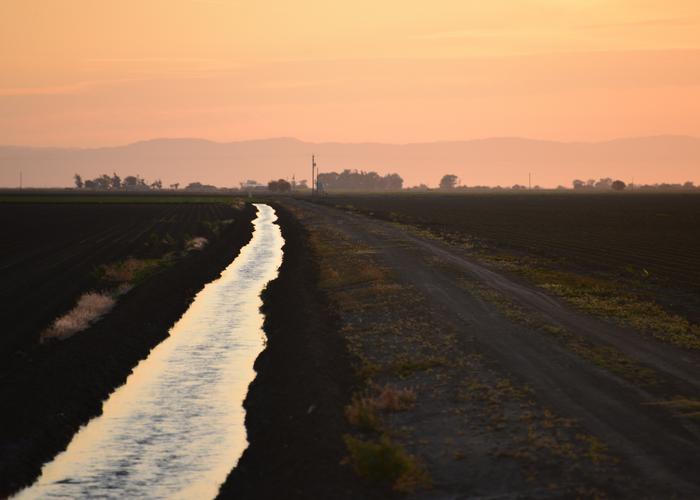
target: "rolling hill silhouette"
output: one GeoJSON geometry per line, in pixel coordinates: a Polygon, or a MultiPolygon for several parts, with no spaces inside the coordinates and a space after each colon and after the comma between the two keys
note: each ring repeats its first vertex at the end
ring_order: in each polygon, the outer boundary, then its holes
{"type": "Polygon", "coordinates": [[[608,176],[639,183],[700,181],[700,139],[686,136],[653,136],[598,142],[559,142],[512,138],[496,138],[462,141],[403,144],[361,143],[310,143],[291,138],[279,138],[222,143],[199,139],[155,139],[122,146],[93,148],[52,148],[0,146],[0,187],[17,187],[19,171],[23,172],[25,186],[42,187],[70,186],[75,172],[87,178],[115,171],[121,175],[138,174],[150,180],[161,178],[165,185],[178,182],[182,185],[195,181],[223,186],[238,186],[238,182],[249,179],[265,182],[273,178],[296,176],[297,180],[309,177],[311,153],[316,155],[322,172],[346,169],[375,170],[380,173],[397,172],[405,179],[405,186],[420,184],[436,185],[443,173],[455,173],[467,185],[500,185],[527,184],[528,172],[533,172],[533,184],[552,187],[561,184],[569,187],[573,178],[587,179],[608,176]]]}

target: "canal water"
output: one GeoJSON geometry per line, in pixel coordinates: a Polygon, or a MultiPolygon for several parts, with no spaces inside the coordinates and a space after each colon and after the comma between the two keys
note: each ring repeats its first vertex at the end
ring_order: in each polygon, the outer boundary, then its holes
{"type": "Polygon", "coordinates": [[[282,260],[283,239],[273,210],[269,205],[257,204],[258,213],[252,238],[218,279],[206,285],[180,320],[172,327],[169,337],[155,348],[135,369],[124,385],[116,390],[103,405],[103,414],[92,420],[76,434],[67,449],[43,467],[41,475],[35,484],[19,493],[16,498],[193,498],[202,499],[213,498],[247,445],[242,404],[254,375],[253,362],[264,347],[263,321],[260,294],[269,281],[275,278],[282,260]]]}

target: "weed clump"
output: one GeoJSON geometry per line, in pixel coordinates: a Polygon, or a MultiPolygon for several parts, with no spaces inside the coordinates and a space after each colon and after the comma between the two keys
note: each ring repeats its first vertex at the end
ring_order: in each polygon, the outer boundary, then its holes
{"type": "Polygon", "coordinates": [[[351,404],[346,407],[345,412],[347,420],[350,424],[364,432],[378,432],[381,428],[381,423],[376,411],[376,406],[373,400],[369,398],[354,396],[351,404]]]}
{"type": "Polygon", "coordinates": [[[153,273],[161,265],[161,261],[157,259],[138,259],[131,257],[125,260],[102,266],[100,270],[102,278],[108,282],[117,283],[139,283],[143,281],[153,273]]]}
{"type": "Polygon", "coordinates": [[[203,250],[205,246],[209,243],[208,239],[200,236],[188,240],[186,243],[186,251],[194,251],[203,250]]]}
{"type": "Polygon", "coordinates": [[[395,491],[410,493],[421,487],[428,486],[430,482],[429,477],[423,467],[421,467],[413,456],[409,454],[400,446],[394,443],[384,434],[378,441],[357,439],[346,434],[344,440],[350,455],[348,461],[360,476],[375,484],[390,485],[395,491]]]}
{"type": "Polygon", "coordinates": [[[394,412],[409,410],[415,404],[416,398],[415,392],[409,388],[397,388],[390,385],[387,385],[377,391],[376,395],[372,397],[368,396],[354,396],[351,404],[346,407],[345,413],[349,423],[363,432],[379,432],[381,429],[381,422],[377,411],[394,412]]]}
{"type": "Polygon", "coordinates": [[[41,338],[42,342],[52,338],[59,339],[65,339],[85,329],[111,310],[116,303],[116,299],[111,295],[95,292],[90,292],[81,296],[75,307],[66,314],[56,319],[52,325],[47,330],[42,333],[41,338]]]}
{"type": "Polygon", "coordinates": [[[394,387],[390,385],[387,385],[382,388],[377,396],[372,400],[378,409],[386,411],[402,411],[412,408],[416,401],[416,394],[412,389],[408,388],[402,389],[394,387]]]}

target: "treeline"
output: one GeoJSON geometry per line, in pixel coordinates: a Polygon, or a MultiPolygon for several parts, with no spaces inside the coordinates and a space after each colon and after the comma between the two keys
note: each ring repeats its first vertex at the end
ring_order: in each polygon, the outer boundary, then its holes
{"type": "Polygon", "coordinates": [[[611,178],[601,178],[597,181],[593,178],[585,182],[579,179],[573,180],[572,185],[575,190],[589,189],[602,190],[613,190],[620,191],[624,190],[627,186],[625,182],[620,180],[614,180],[611,178]]]}
{"type": "Polygon", "coordinates": [[[652,190],[667,191],[694,190],[698,189],[691,180],[682,184],[678,183],[636,184],[632,183],[628,184],[621,180],[614,180],[611,178],[600,178],[599,180],[591,179],[585,181],[577,179],[572,182],[574,190],[591,190],[606,191],[613,190],[617,191],[630,190],[643,190],[654,191],[652,190]]]}
{"type": "MultiPolygon", "coordinates": [[[[138,175],[128,175],[122,179],[116,172],[111,175],[104,174],[93,179],[83,179],[81,175],[76,173],[74,176],[74,183],[76,188],[81,189],[108,191],[116,191],[120,190],[137,191],[159,190],[163,189],[163,182],[159,179],[150,182],[138,175]]],[[[220,188],[212,185],[203,184],[199,182],[193,182],[184,187],[185,190],[194,191],[216,191],[220,188]]],[[[180,183],[174,183],[169,185],[169,189],[176,190],[180,188],[180,183]]]]}
{"type": "MultiPolygon", "coordinates": [[[[632,183],[628,184],[621,180],[615,180],[609,177],[604,178],[583,180],[577,179],[572,181],[572,188],[576,191],[588,191],[595,192],[632,190],[639,191],[681,191],[700,190],[691,180],[682,184],[676,183],[636,184],[632,183]]],[[[440,180],[438,189],[445,191],[473,191],[477,192],[488,191],[495,191],[550,190],[550,188],[543,188],[538,185],[530,186],[515,184],[510,187],[477,185],[473,186],[461,185],[458,177],[453,174],[446,174],[440,180]]],[[[416,191],[427,191],[432,190],[427,186],[422,184],[407,190],[416,191]]],[[[572,190],[559,184],[554,190],[561,191],[572,190]]]]}
{"type": "Polygon", "coordinates": [[[334,172],[318,173],[317,180],[322,190],[375,191],[386,191],[401,190],[403,186],[403,180],[399,175],[394,173],[381,176],[377,173],[373,171],[368,172],[355,170],[346,169],[339,173],[334,172]]]}
{"type": "MultiPolygon", "coordinates": [[[[77,189],[106,190],[140,190],[163,189],[162,181],[158,179],[150,183],[136,174],[136,176],[131,175],[127,176],[122,179],[119,175],[115,173],[111,176],[104,174],[93,179],[89,179],[83,180],[82,176],[76,173],[74,176],[74,183],[77,189]]],[[[171,187],[176,189],[178,185],[171,185],[171,187]]]]}

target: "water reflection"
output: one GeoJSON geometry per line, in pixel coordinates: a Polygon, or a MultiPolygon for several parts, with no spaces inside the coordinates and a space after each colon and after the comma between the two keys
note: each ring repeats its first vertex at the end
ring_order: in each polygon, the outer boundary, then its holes
{"type": "Polygon", "coordinates": [[[262,316],[259,312],[261,291],[276,274],[281,261],[283,241],[273,208],[259,203],[253,238],[219,279],[207,285],[197,296],[189,309],[171,330],[169,338],[154,349],[146,360],[139,364],[124,386],[116,390],[104,404],[103,415],[92,420],[75,435],[67,450],[43,467],[41,476],[33,486],[21,492],[17,498],[88,497],[213,498],[247,445],[242,404],[249,384],[254,377],[253,362],[263,347],[262,316]]]}

